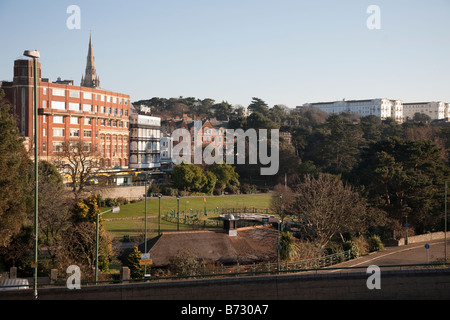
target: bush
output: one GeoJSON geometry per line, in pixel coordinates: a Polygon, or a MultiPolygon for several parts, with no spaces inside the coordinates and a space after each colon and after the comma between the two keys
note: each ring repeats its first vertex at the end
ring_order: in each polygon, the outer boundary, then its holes
{"type": "Polygon", "coordinates": [[[104,201],[105,207],[109,207],[118,206],[118,201],[116,199],[110,198],[106,198],[104,201]]]}
{"type": "Polygon", "coordinates": [[[369,239],[369,249],[371,252],[376,251],[382,251],[384,250],[384,246],[379,236],[377,235],[371,235],[369,239]]]}
{"type": "Polygon", "coordinates": [[[349,251],[350,249],[350,255],[351,259],[358,258],[360,255],[361,257],[361,250],[358,243],[354,241],[346,241],[343,245],[343,250],[345,251],[349,251]]]}
{"type": "Polygon", "coordinates": [[[129,203],[129,200],[123,197],[118,197],[116,200],[116,201],[118,204],[119,205],[125,205],[129,203]]]}

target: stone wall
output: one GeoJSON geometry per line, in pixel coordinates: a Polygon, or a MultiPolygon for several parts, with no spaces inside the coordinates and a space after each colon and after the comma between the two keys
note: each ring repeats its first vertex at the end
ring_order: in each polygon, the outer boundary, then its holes
{"type": "MultiPolygon", "coordinates": [[[[450,269],[431,269],[429,270],[389,271],[381,271],[381,289],[367,289],[367,281],[370,275],[364,272],[337,274],[317,274],[313,273],[292,275],[247,277],[219,279],[136,283],[109,285],[85,286],[78,290],[70,290],[66,288],[43,288],[39,290],[39,299],[46,300],[54,299],[63,300],[94,300],[98,299],[113,300],[246,300],[316,300],[331,299],[335,300],[358,299],[382,300],[411,299],[433,299],[446,300],[450,299],[450,269]]],[[[7,299],[30,299],[33,290],[17,290],[12,292],[0,291],[0,300],[7,299]]]]}
{"type": "Polygon", "coordinates": [[[110,198],[116,198],[121,197],[125,198],[129,200],[138,200],[144,198],[145,190],[145,186],[122,186],[118,187],[114,187],[96,188],[92,190],[92,193],[101,195],[103,199],[110,198]]]}
{"type": "MultiPolygon", "coordinates": [[[[410,236],[408,236],[408,244],[435,240],[444,239],[445,237],[445,233],[443,232],[435,232],[433,233],[428,233],[420,235],[410,236]]],[[[399,238],[401,239],[397,240],[395,245],[400,246],[405,245],[405,238],[399,238]]]]}

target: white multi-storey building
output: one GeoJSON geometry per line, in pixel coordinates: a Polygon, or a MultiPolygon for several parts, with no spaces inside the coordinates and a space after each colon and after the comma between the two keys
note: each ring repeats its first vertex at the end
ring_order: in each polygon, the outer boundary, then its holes
{"type": "Polygon", "coordinates": [[[145,169],[160,168],[160,148],[161,126],[161,120],[159,117],[155,117],[138,114],[132,114],[130,117],[130,154],[129,167],[132,169],[145,169]]]}
{"type": "Polygon", "coordinates": [[[397,123],[402,123],[404,119],[403,116],[403,106],[402,101],[382,98],[380,99],[356,100],[346,100],[327,102],[311,103],[307,103],[302,106],[307,107],[315,107],[329,114],[338,114],[347,112],[359,114],[363,116],[374,115],[379,117],[384,120],[390,117],[394,119],[397,123]]]}
{"type": "Polygon", "coordinates": [[[433,120],[449,119],[449,104],[442,102],[417,102],[415,103],[404,103],[403,108],[404,116],[405,120],[413,120],[415,113],[419,113],[427,115],[433,120]]]}

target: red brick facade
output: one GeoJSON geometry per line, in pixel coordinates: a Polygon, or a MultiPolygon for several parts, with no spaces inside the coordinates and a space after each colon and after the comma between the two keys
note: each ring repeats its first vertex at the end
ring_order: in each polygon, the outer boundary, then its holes
{"type": "MultiPolygon", "coordinates": [[[[74,86],[72,81],[59,81],[54,82],[41,78],[40,64],[38,61],[38,105],[39,157],[44,160],[52,161],[58,154],[61,144],[81,140],[86,147],[100,155],[104,160],[105,166],[111,168],[128,168],[130,96],[97,88],[74,86]]],[[[14,78],[12,82],[3,82],[2,86],[11,105],[11,110],[17,121],[20,134],[27,138],[31,147],[33,143],[33,60],[21,60],[14,61],[14,78]]]]}

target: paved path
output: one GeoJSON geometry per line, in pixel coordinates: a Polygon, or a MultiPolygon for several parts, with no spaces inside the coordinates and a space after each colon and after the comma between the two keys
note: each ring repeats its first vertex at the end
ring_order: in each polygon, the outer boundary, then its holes
{"type": "MultiPolygon", "coordinates": [[[[423,264],[427,264],[427,249],[425,248],[425,244],[429,244],[428,255],[428,262],[433,263],[444,260],[445,252],[445,243],[444,239],[430,241],[417,243],[416,243],[395,247],[385,247],[385,250],[357,258],[334,266],[334,268],[339,267],[349,268],[350,267],[367,267],[371,265],[383,266],[400,265],[423,264]]],[[[450,239],[447,237],[447,257],[450,261],[450,239]]],[[[338,269],[327,272],[335,272],[350,271],[349,269],[338,269]]],[[[355,270],[360,272],[364,269],[355,268],[355,270]]],[[[399,269],[399,266],[392,269],[399,269]]]]}

